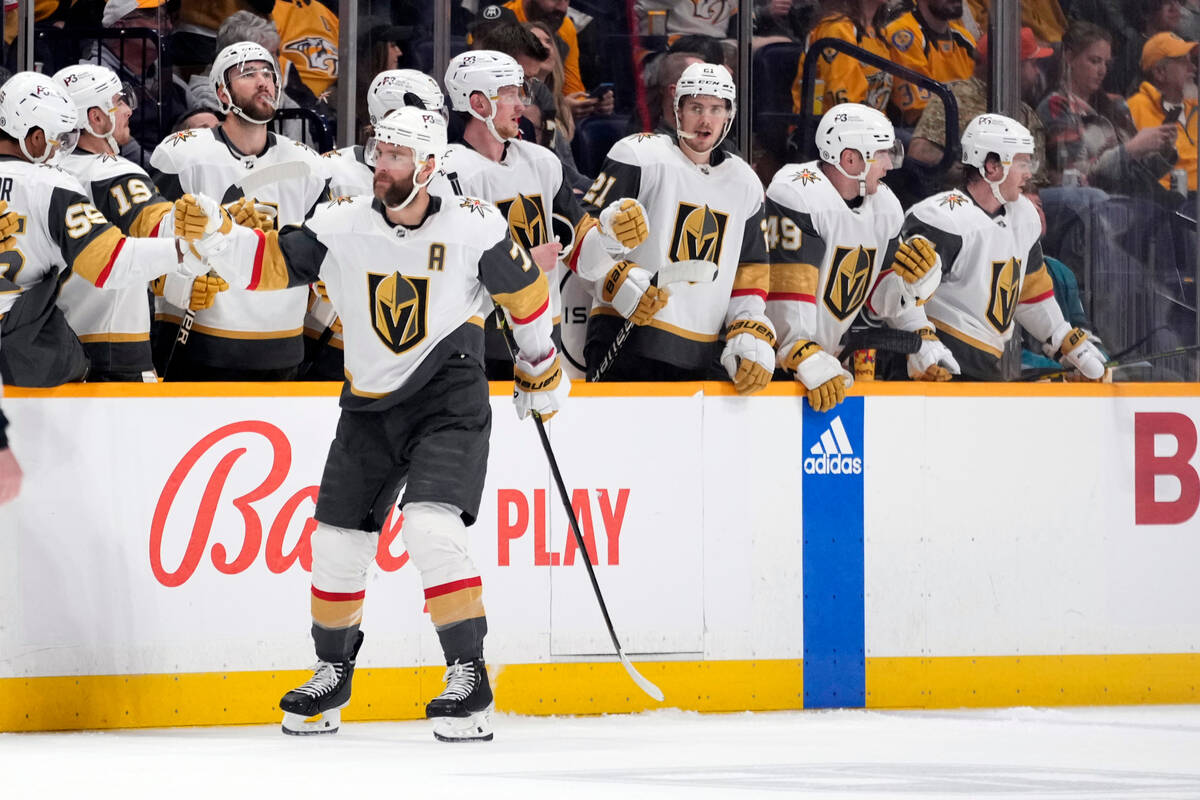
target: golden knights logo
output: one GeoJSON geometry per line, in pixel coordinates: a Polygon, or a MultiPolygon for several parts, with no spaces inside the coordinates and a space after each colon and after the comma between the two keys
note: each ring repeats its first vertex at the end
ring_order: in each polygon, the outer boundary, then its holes
{"type": "Polygon", "coordinates": [[[959,194],[954,193],[946,195],[939,203],[939,206],[946,207],[951,210],[967,204],[966,198],[959,194]]]}
{"type": "Polygon", "coordinates": [[[1019,300],[1021,275],[1021,260],[1013,258],[1003,262],[999,261],[992,262],[991,267],[990,293],[986,314],[987,319],[997,332],[1003,333],[1009,328],[1019,300]]]}
{"type": "Polygon", "coordinates": [[[844,247],[839,246],[835,250],[824,294],[824,303],[828,310],[840,321],[844,321],[857,312],[866,299],[869,289],[877,248],[855,247],[844,247]]]}
{"type": "Polygon", "coordinates": [[[337,48],[327,39],[317,36],[309,36],[286,43],[283,48],[284,51],[295,53],[304,58],[309,68],[313,70],[323,72],[333,77],[337,77],[338,57],[337,48]]]}
{"type": "Polygon", "coordinates": [[[818,182],[820,178],[812,169],[804,168],[797,173],[793,175],[792,182],[799,181],[806,186],[818,182]]]}
{"type": "Polygon", "coordinates": [[[428,295],[429,278],[407,277],[397,272],[389,274],[367,273],[370,304],[370,317],[373,328],[380,339],[393,353],[400,354],[418,345],[427,336],[428,295]]]}
{"type": "Polygon", "coordinates": [[[168,136],[168,141],[174,146],[193,138],[198,135],[196,131],[190,129],[177,132],[168,136]]]}
{"type": "Polygon", "coordinates": [[[707,260],[715,263],[719,262],[728,218],[728,214],[711,209],[707,205],[699,206],[681,202],[677,209],[668,256],[672,262],[692,260],[707,260]]]}
{"type": "Polygon", "coordinates": [[[528,251],[535,247],[549,241],[547,234],[547,220],[541,194],[526,195],[518,194],[516,198],[496,202],[495,204],[507,221],[512,238],[528,251]]]}

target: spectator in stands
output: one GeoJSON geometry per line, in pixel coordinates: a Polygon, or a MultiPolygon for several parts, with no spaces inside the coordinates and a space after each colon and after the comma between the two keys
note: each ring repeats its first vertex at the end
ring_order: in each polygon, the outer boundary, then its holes
{"type": "MultiPolygon", "coordinates": [[[[161,76],[158,45],[141,40],[126,41],[108,39],[97,43],[81,63],[98,63],[112,70],[134,90],[139,108],[130,126],[135,136],[121,148],[121,155],[143,166],[147,163],[154,148],[168,132],[171,125],[188,106],[186,84],[176,75],[161,76]]],[[[165,0],[111,0],[105,5],[101,22],[105,28],[140,28],[152,30],[161,38],[170,35],[172,24],[165,8],[165,0]]]]}
{"type": "MultiPolygon", "coordinates": [[[[891,60],[926,76],[944,83],[969,79],[974,72],[976,42],[961,22],[963,10],[962,0],[916,0],[915,6],[888,24],[885,30],[891,60]]],[[[930,97],[929,91],[906,81],[895,79],[891,96],[892,105],[898,110],[903,124],[910,127],[917,122],[930,97]]]]}
{"type": "Polygon", "coordinates": [[[285,64],[285,91],[302,107],[312,107],[331,92],[338,73],[338,53],[339,23],[336,15],[318,0],[276,0],[271,16],[278,30],[281,42],[279,52],[285,64]],[[302,89],[289,73],[294,73],[307,92],[302,89]]]}
{"type": "Polygon", "coordinates": [[[1139,78],[1143,71],[1140,66],[1143,49],[1150,38],[1163,32],[1178,33],[1182,22],[1182,12],[1179,0],[1123,0],[1125,17],[1131,27],[1123,38],[1114,42],[1114,59],[1106,85],[1112,93],[1126,96],[1138,90],[1139,78]]]}
{"type": "Polygon", "coordinates": [[[20,467],[9,445],[7,434],[8,420],[0,409],[0,506],[11,501],[19,494],[23,475],[20,467]]]}
{"type": "MultiPolygon", "coordinates": [[[[544,22],[567,47],[563,56],[564,70],[564,82],[561,90],[567,99],[575,121],[595,113],[600,113],[599,103],[605,98],[595,98],[588,95],[580,73],[578,32],[574,22],[567,14],[570,0],[509,0],[504,7],[513,10],[519,22],[538,21],[544,22]]],[[[608,107],[611,114],[611,98],[608,107]]]]}
{"type": "Polygon", "coordinates": [[[1102,86],[1111,54],[1111,37],[1108,32],[1088,22],[1073,22],[1063,36],[1063,84],[1045,98],[1038,108],[1038,113],[1046,127],[1048,167],[1048,177],[1053,184],[1091,185],[1112,193],[1127,194],[1147,193],[1157,186],[1157,181],[1169,171],[1174,161],[1175,125],[1136,130],[1124,98],[1103,92],[1102,86]]]}
{"type": "MultiPolygon", "coordinates": [[[[1058,43],[1068,25],[1068,18],[1058,0],[1023,0],[1021,4],[1021,22],[1022,26],[1031,28],[1039,42],[1058,43]]],[[[990,0],[967,0],[967,11],[978,30],[979,38],[988,30],[990,0]]],[[[972,26],[966,26],[973,32],[972,26]]]]}
{"type": "Polygon", "coordinates": [[[644,35],[666,35],[699,34],[720,39],[727,36],[730,18],[738,12],[738,3],[727,0],[634,0],[634,12],[637,18],[639,32],[644,35]]]}
{"type": "MultiPolygon", "coordinates": [[[[1194,89],[1196,70],[1196,57],[1200,44],[1182,39],[1172,33],[1164,32],[1151,37],[1144,46],[1141,61],[1141,68],[1145,79],[1141,84],[1137,93],[1129,98],[1128,105],[1134,123],[1139,131],[1173,127],[1176,131],[1174,142],[1177,157],[1173,169],[1186,171],[1188,191],[1195,192],[1197,188],[1197,100],[1194,92],[1188,93],[1189,86],[1194,89]]],[[[1164,176],[1160,182],[1167,189],[1178,188],[1172,186],[1170,176],[1164,176]]]]}
{"type": "MultiPolygon", "coordinates": [[[[964,80],[952,83],[949,87],[958,104],[958,131],[960,136],[971,119],[987,111],[989,62],[988,38],[986,34],[979,42],[976,51],[975,69],[972,76],[964,80]]],[[[936,164],[942,157],[945,144],[945,109],[940,97],[931,96],[920,117],[911,140],[908,155],[912,159],[929,165],[936,164]]],[[[1020,38],[1021,77],[1022,97],[1028,97],[1034,88],[1041,85],[1039,62],[1051,55],[1053,51],[1039,44],[1030,28],[1023,27],[1020,38]]],[[[1033,135],[1036,151],[1035,161],[1044,163],[1045,143],[1044,128],[1037,112],[1023,100],[1016,119],[1033,135]]],[[[961,164],[956,164],[946,176],[947,186],[960,184],[961,164]]],[[[1044,167],[1035,172],[1034,182],[1039,185],[1045,182],[1044,167]]]]}
{"type": "Polygon", "coordinates": [[[568,178],[576,189],[585,190],[589,187],[592,179],[579,173],[571,147],[575,132],[575,124],[571,110],[561,91],[564,75],[564,68],[560,53],[555,46],[553,34],[544,23],[535,22],[524,24],[546,47],[549,53],[548,59],[539,69],[540,80],[547,86],[554,101],[553,116],[548,127],[543,121],[543,127],[547,129],[546,141],[540,142],[554,151],[565,165],[568,178]],[[548,74],[541,73],[548,67],[548,74]]]}
{"type": "Polygon", "coordinates": [[[172,127],[172,133],[184,130],[214,128],[220,125],[222,117],[217,111],[206,107],[194,107],[185,112],[172,127]]]}
{"type": "Polygon", "coordinates": [[[636,114],[631,120],[629,133],[652,132],[674,135],[674,85],[688,65],[705,61],[698,53],[680,51],[666,54],[651,61],[643,71],[643,79],[646,84],[646,113],[650,116],[643,120],[636,114]]]}
{"type": "MultiPolygon", "coordinates": [[[[836,104],[848,102],[861,103],[881,111],[886,109],[892,89],[892,75],[862,63],[851,56],[829,49],[816,60],[817,74],[814,89],[815,104],[810,110],[817,115],[836,104]]],[[[836,38],[857,46],[886,59],[889,53],[883,31],[886,9],[886,0],[828,0],[822,6],[825,12],[808,37],[808,46],[823,38],[836,38]]],[[[802,85],[803,60],[793,83],[793,105],[797,114],[803,110],[802,85]]]]}
{"type": "Polygon", "coordinates": [[[189,67],[201,67],[205,73],[219,49],[216,45],[217,32],[223,21],[239,11],[250,11],[265,18],[269,16],[275,4],[275,0],[181,0],[177,27],[171,38],[173,63],[189,67]]]}
{"type": "Polygon", "coordinates": [[[778,41],[801,41],[805,38],[818,5],[817,0],[756,0],[753,30],[755,50],[760,46],[778,41]]]}

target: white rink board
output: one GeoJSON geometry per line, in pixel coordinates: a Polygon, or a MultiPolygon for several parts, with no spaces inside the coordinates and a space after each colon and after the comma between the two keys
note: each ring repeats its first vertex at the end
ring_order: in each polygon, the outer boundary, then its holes
{"type": "MultiPolygon", "coordinates": [[[[335,397],[5,398],[12,441],[27,476],[22,496],[0,514],[0,677],[263,670],[309,663],[308,575],[297,563],[278,575],[268,567],[296,546],[338,417],[335,397]],[[197,459],[164,519],[159,577],[152,568],[152,525],[167,478],[196,443],[228,425],[252,429],[221,440],[197,459]],[[223,458],[229,468],[206,544],[192,573],[178,574],[210,478],[223,458]],[[232,501],[250,493],[246,513],[262,540],[224,573],[214,564],[214,544],[234,562],[246,543],[247,520],[232,501]]],[[[1200,523],[1134,525],[1134,414],[1177,412],[1200,424],[1200,399],[1183,397],[978,397],[868,396],[865,400],[866,656],[1177,653],[1200,652],[1200,523]]],[[[600,559],[597,572],[627,651],[692,659],[799,659],[803,654],[801,510],[801,497],[800,396],[738,397],[696,396],[578,397],[550,427],[569,489],[585,493],[600,559]]],[[[578,552],[568,567],[565,520],[532,424],[517,422],[508,397],[496,396],[489,477],[471,548],[483,575],[489,619],[488,660],[503,664],[578,659],[610,649],[578,552]],[[536,508],[540,493],[548,513],[539,536],[536,508]]],[[[432,665],[441,661],[436,638],[421,608],[420,583],[396,536],[387,570],[372,571],[364,627],[372,639],[366,667],[432,665]]],[[[1169,478],[1159,486],[1160,500],[1180,490],[1169,478]]]]}

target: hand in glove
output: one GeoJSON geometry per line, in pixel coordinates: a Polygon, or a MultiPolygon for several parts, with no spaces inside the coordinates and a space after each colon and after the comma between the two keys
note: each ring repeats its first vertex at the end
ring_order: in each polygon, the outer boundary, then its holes
{"type": "MultiPolygon", "coordinates": [[[[1051,343],[1046,349],[1052,358],[1056,354],[1060,363],[1073,367],[1089,381],[1102,381],[1107,377],[1108,372],[1103,354],[1088,338],[1087,333],[1078,327],[1067,329],[1062,335],[1052,336],[1051,343]]],[[[1067,328],[1069,323],[1063,322],[1061,328],[1067,328]]]]}
{"type": "Polygon", "coordinates": [[[14,235],[20,232],[22,227],[21,216],[16,211],[7,211],[8,205],[6,201],[0,201],[0,252],[5,252],[15,247],[14,235]]]}
{"type": "Polygon", "coordinates": [[[537,415],[544,422],[553,417],[563,406],[570,392],[571,384],[570,379],[563,374],[557,353],[552,347],[550,354],[537,363],[530,363],[518,354],[514,368],[514,402],[519,419],[524,419],[531,414],[537,415]]]}
{"type": "Polygon", "coordinates": [[[961,374],[960,367],[950,351],[940,342],[933,328],[926,327],[918,330],[922,340],[919,352],[907,356],[907,366],[910,379],[918,381],[931,381],[936,382],[949,381],[953,375],[961,374]]]}
{"type": "Polygon", "coordinates": [[[644,207],[634,198],[622,198],[611,203],[601,211],[599,221],[601,232],[621,246],[620,255],[638,246],[648,237],[648,227],[644,207]]]}
{"type": "Polygon", "coordinates": [[[659,288],[651,284],[652,278],[650,273],[632,262],[622,261],[612,268],[605,277],[601,286],[601,298],[612,306],[624,317],[637,325],[646,325],[660,309],[666,306],[670,293],[664,288],[659,288]]]}
{"type": "Polygon", "coordinates": [[[175,235],[178,240],[189,243],[188,249],[195,259],[190,259],[185,253],[180,271],[186,274],[198,274],[208,271],[188,262],[197,260],[206,262],[209,257],[218,255],[228,244],[224,236],[232,230],[233,222],[228,212],[213,199],[202,194],[186,194],[176,201],[174,209],[174,221],[175,235]]]}
{"type": "Polygon", "coordinates": [[[775,361],[775,334],[769,323],[764,320],[744,319],[736,321],[729,326],[726,336],[726,345],[720,359],[731,379],[737,392],[741,395],[753,394],[765,388],[772,380],[775,361]]]}
{"type": "Polygon", "coordinates": [[[933,294],[942,279],[938,256],[932,243],[920,236],[914,236],[907,242],[900,241],[890,268],[903,280],[902,286],[906,295],[917,305],[923,305],[933,294]]]}
{"type": "Polygon", "coordinates": [[[244,227],[266,231],[275,230],[275,219],[272,208],[264,204],[258,204],[254,198],[243,197],[229,204],[225,208],[234,223],[244,227]]]}
{"type": "Polygon", "coordinates": [[[211,273],[193,278],[179,273],[168,273],[152,282],[153,291],[175,307],[191,310],[201,310],[209,308],[214,304],[217,295],[229,288],[228,283],[218,275],[211,273]]]}
{"type": "Polygon", "coordinates": [[[808,400],[814,411],[823,412],[832,409],[844,399],[846,391],[853,385],[853,375],[844,369],[836,358],[823,350],[814,342],[802,339],[793,346],[791,353],[783,361],[781,366],[795,372],[795,377],[806,387],[808,400]]]}

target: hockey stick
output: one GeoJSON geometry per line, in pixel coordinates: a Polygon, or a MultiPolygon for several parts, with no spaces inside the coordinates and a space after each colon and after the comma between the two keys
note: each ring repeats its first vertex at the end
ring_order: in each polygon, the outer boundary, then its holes
{"type": "MultiPolygon", "coordinates": [[[[1123,362],[1116,359],[1111,359],[1105,363],[1105,367],[1114,371],[1134,367],[1147,365],[1151,362],[1200,350],[1200,344],[1183,346],[1169,350],[1138,357],[1131,361],[1123,362]]],[[[1075,370],[1046,368],[1038,370],[1032,370],[1022,375],[1020,380],[1025,382],[1040,380],[1046,378],[1054,378],[1068,374],[1075,370]]]]}
{"type": "MultiPolygon", "coordinates": [[[[591,562],[591,555],[585,543],[543,421],[538,413],[532,413],[533,418],[563,506],[577,545],[584,555],[583,561],[612,643],[620,662],[636,685],[658,702],[665,700],[662,690],[640,674],[625,654],[620,644],[591,562]]],[[[508,348],[515,364],[517,348],[514,335],[502,310],[498,308],[500,325],[508,348]]]]}
{"type": "MultiPolygon", "coordinates": [[[[694,283],[699,282],[712,282],[716,277],[718,268],[715,263],[705,260],[684,260],[684,261],[664,263],[652,277],[650,282],[652,286],[667,286],[671,284],[685,281],[694,283]]],[[[634,327],[633,321],[627,319],[618,332],[600,364],[587,380],[598,383],[612,366],[634,327]]]]}

